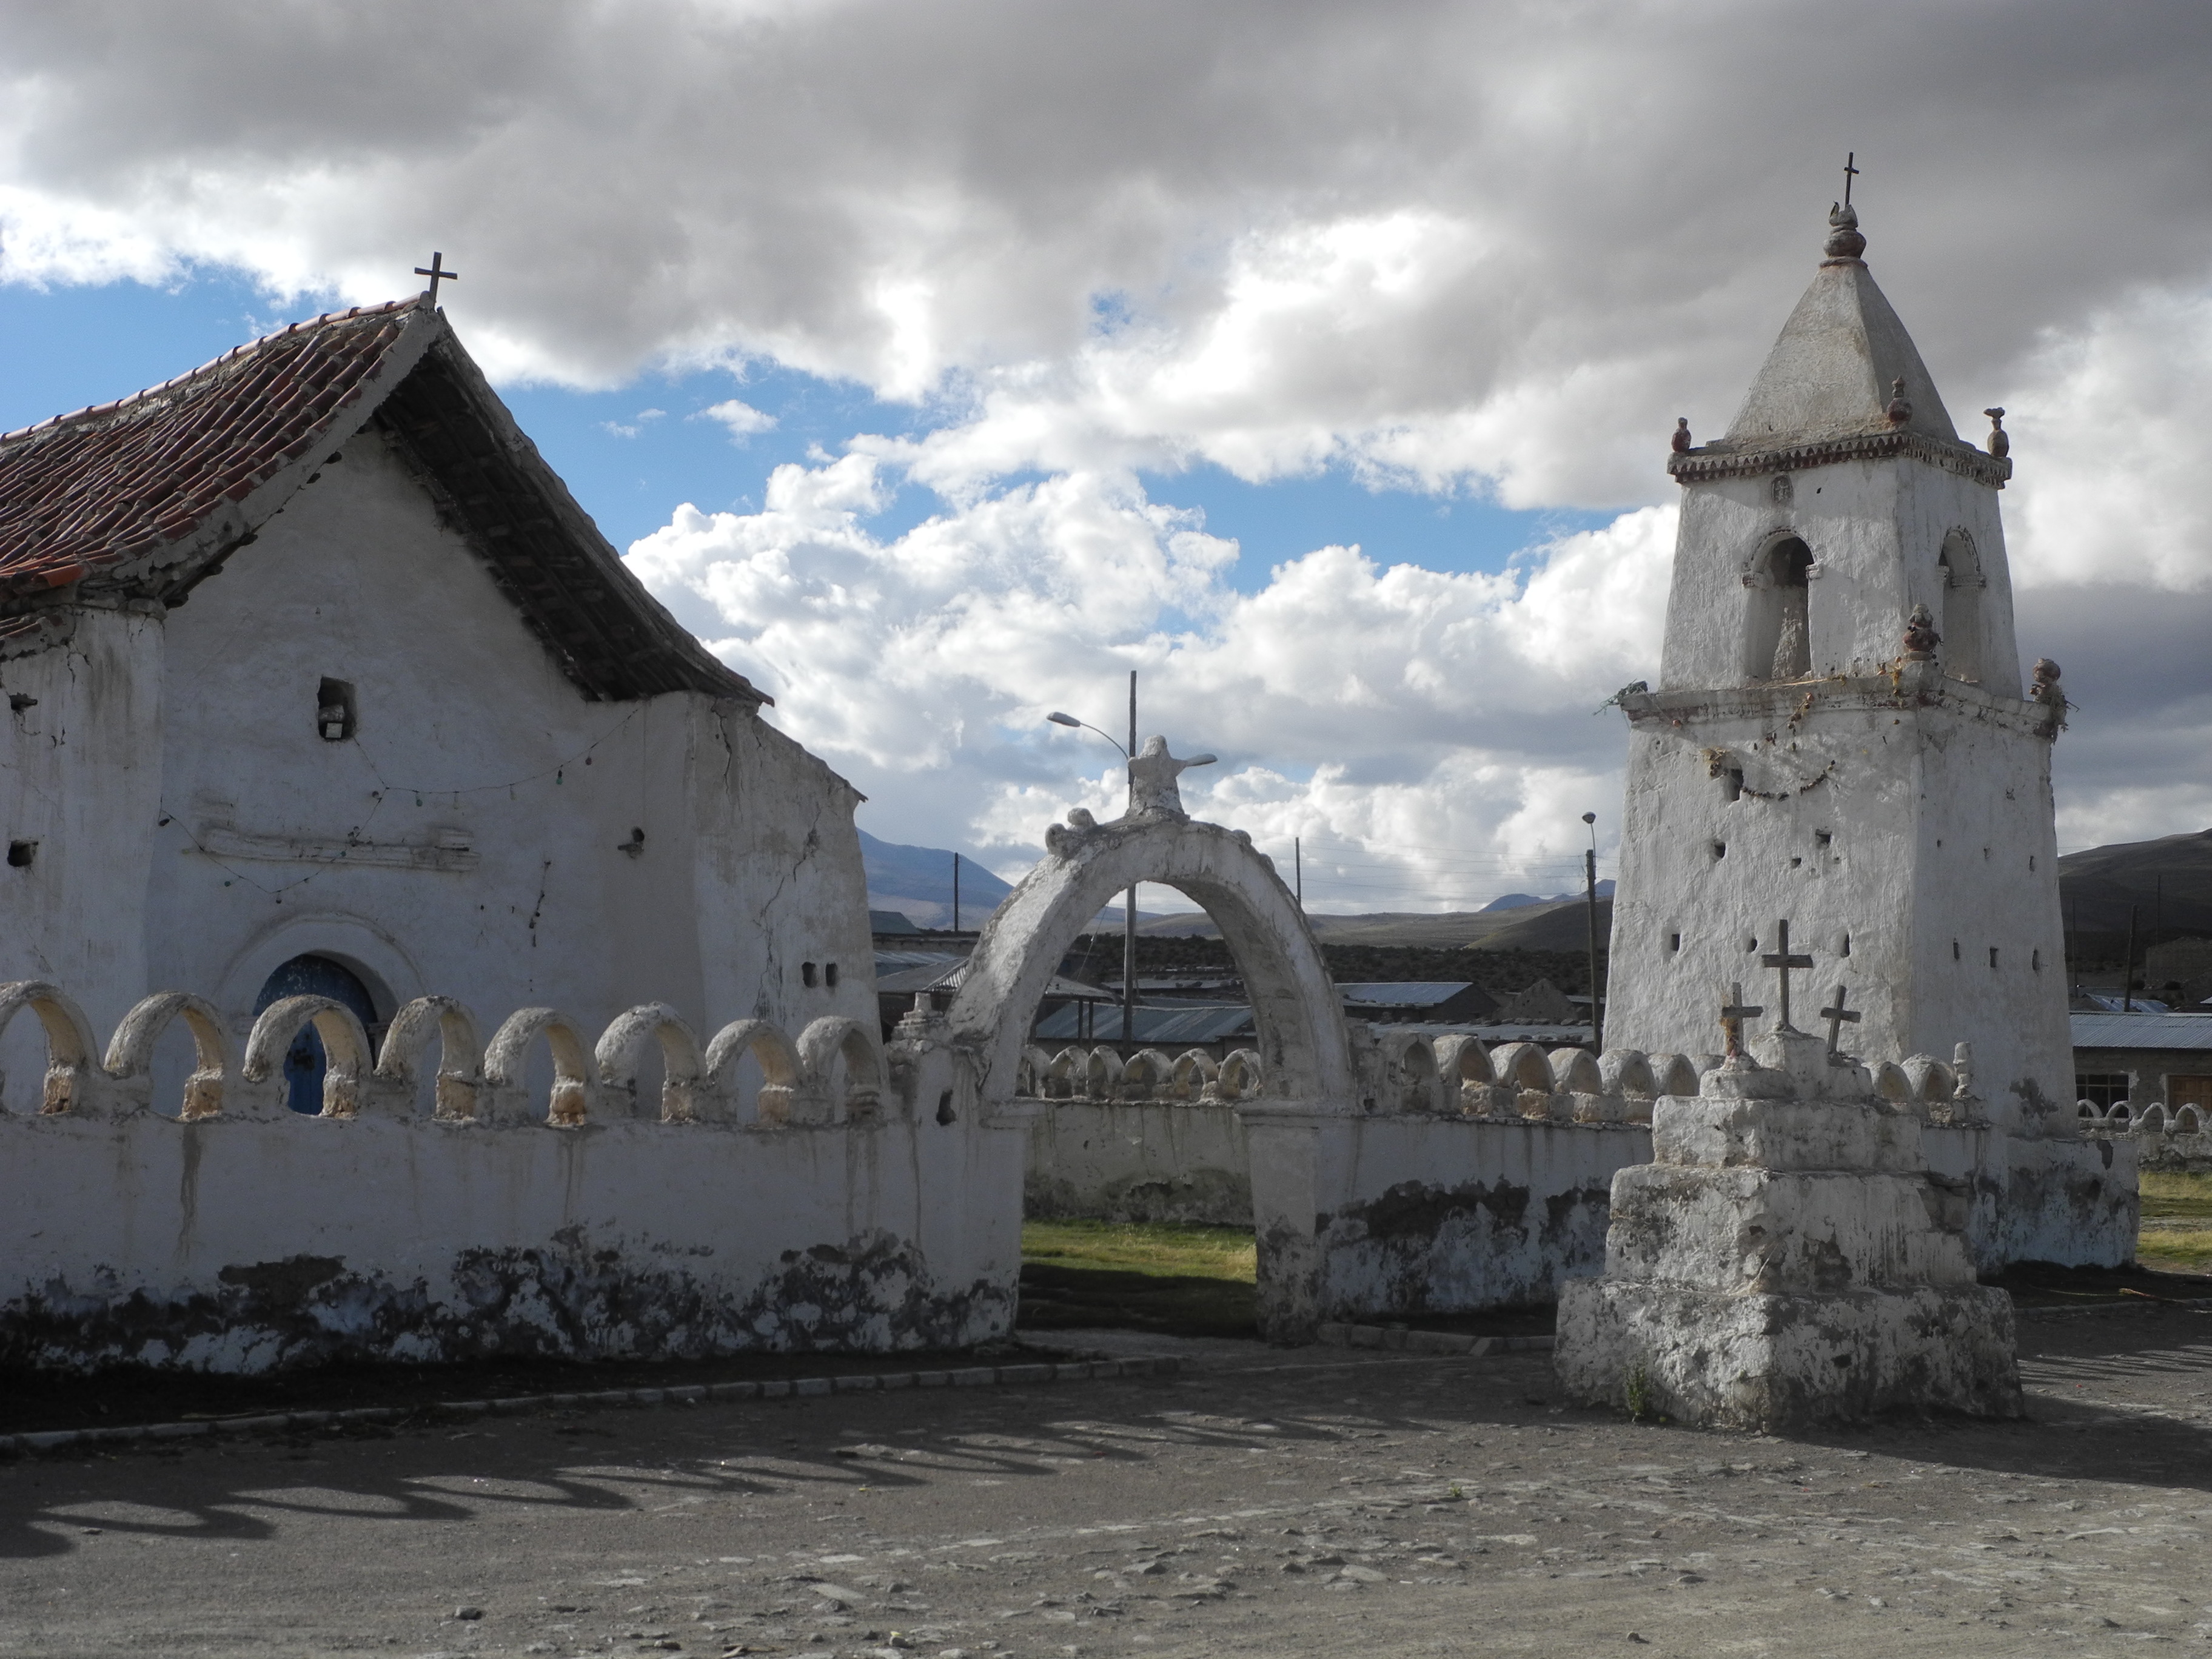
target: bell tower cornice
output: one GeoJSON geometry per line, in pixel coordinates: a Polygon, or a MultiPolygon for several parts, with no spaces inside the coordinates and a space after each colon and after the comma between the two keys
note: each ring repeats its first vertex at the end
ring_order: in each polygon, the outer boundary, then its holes
{"type": "Polygon", "coordinates": [[[1906,458],[1919,460],[1994,489],[2002,489],[2013,472],[2010,458],[1994,456],[1960,441],[1912,431],[1884,430],[1780,446],[1738,447],[1724,440],[1669,456],[1666,470],[1680,484],[1802,470],[1852,461],[1906,458]]]}

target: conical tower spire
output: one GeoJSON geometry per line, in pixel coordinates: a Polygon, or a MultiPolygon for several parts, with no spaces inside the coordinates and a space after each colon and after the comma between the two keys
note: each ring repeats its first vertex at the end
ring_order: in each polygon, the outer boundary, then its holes
{"type": "Polygon", "coordinates": [[[1831,210],[1822,264],[1777,340],[1720,447],[1741,450],[1899,432],[1956,443],[1957,433],[1915,344],[1862,258],[1866,244],[1854,207],[1839,204],[1831,210]]]}

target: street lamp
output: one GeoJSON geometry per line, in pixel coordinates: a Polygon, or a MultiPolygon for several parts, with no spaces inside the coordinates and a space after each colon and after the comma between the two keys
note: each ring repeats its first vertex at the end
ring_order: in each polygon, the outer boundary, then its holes
{"type": "MultiPolygon", "coordinates": [[[[1122,1038],[1125,1043],[1133,1043],[1137,988],[1136,978],[1137,886],[1133,882],[1125,893],[1125,919],[1122,1038]]],[[[1061,711],[1048,712],[1047,718],[1050,723],[1089,731],[1110,743],[1124,757],[1125,766],[1133,760],[1137,744],[1137,671],[1131,670],[1129,690],[1129,739],[1127,745],[1095,726],[1061,711]]]]}
{"type": "Polygon", "coordinates": [[[1099,728],[1064,712],[1054,711],[1046,715],[1048,721],[1065,726],[1091,731],[1113,744],[1123,755],[1126,762],[1130,757],[1130,750],[1119,741],[1099,728]]]}
{"type": "Polygon", "coordinates": [[[1603,1054],[1603,1012],[1599,969],[1599,930],[1596,892],[1596,844],[1595,812],[1587,811],[1582,815],[1583,823],[1590,827],[1590,847],[1586,852],[1586,894],[1593,1049],[1600,1054],[1603,1054]]]}

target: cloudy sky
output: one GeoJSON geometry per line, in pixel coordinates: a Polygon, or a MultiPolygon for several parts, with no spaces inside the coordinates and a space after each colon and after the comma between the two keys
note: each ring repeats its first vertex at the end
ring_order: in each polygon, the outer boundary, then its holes
{"type": "Polygon", "coordinates": [[[1491,3],[932,0],[382,0],[374,8],[263,0],[0,0],[0,427],[118,395],[301,314],[405,293],[433,247],[465,273],[447,307],[465,340],[643,579],[716,650],[778,697],[775,718],[869,793],[862,825],[889,840],[963,848],[1012,875],[1069,805],[1119,810],[1112,752],[1042,719],[1061,708],[1117,730],[1134,667],[1150,730],[1223,757],[1186,795],[1279,853],[1303,836],[1311,901],[1337,909],[1453,908],[1571,883],[1585,809],[1617,820],[1625,734],[1601,701],[1655,668],[1674,523],[1665,441],[1678,413],[1717,434],[1812,270],[1845,151],[1856,150],[1869,260],[1955,410],[2007,405],[2019,475],[2005,497],[2024,655],[2059,658],[2080,712],[2059,746],[2061,844],[2073,848],[2212,825],[2212,9],[2150,0],[1491,3]]]}

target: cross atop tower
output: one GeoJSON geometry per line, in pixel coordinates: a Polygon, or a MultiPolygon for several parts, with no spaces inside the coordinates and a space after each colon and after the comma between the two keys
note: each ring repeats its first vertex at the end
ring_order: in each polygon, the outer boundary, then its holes
{"type": "Polygon", "coordinates": [[[1843,204],[1847,207],[1851,204],[1851,191],[1853,180],[1861,171],[1855,167],[1855,151],[1847,153],[1847,161],[1844,173],[1846,180],[1843,204]]]}
{"type": "Polygon", "coordinates": [[[1779,1019],[1775,1030],[1779,1032],[1795,1032],[1790,1018],[1790,975],[1793,969],[1808,969],[1814,966],[1813,957],[1805,954],[1792,954],[1790,948],[1790,922],[1785,919],[1778,922],[1778,951],[1761,955],[1761,966],[1777,970],[1779,977],[1779,1019]]]}
{"type": "Polygon", "coordinates": [[[457,271],[445,269],[442,265],[442,253],[434,251],[432,267],[415,267],[415,273],[429,278],[429,292],[433,307],[436,305],[439,283],[447,280],[459,280],[460,274],[457,271]]]}

